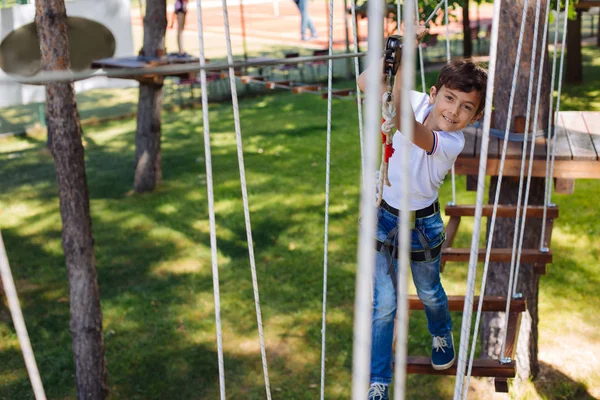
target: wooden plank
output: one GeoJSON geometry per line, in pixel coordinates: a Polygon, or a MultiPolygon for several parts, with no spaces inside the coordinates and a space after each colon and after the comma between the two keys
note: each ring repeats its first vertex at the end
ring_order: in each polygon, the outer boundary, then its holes
{"type": "Polygon", "coordinates": [[[266,82],[265,86],[266,86],[267,89],[284,88],[288,88],[290,87],[292,82],[288,80],[286,81],[272,81],[266,82]]]}
{"type": "Polygon", "coordinates": [[[574,192],[575,184],[575,180],[573,179],[558,178],[554,178],[554,182],[555,192],[561,194],[573,194],[574,192]]]}
{"type": "Polygon", "coordinates": [[[254,82],[263,82],[266,78],[263,76],[241,76],[241,78],[240,78],[242,83],[246,84],[254,82]]]}
{"type": "MultiPolygon", "coordinates": [[[[553,177],[581,179],[600,179],[600,161],[582,161],[556,160],[553,172],[553,177]]],[[[479,170],[479,158],[468,158],[459,156],[455,163],[455,170],[457,175],[477,175],[479,170]]],[[[504,176],[512,176],[516,177],[520,176],[521,160],[506,160],[503,172],[504,176]]],[[[546,164],[545,160],[534,160],[532,172],[532,176],[537,177],[545,177],[546,171],[546,164]]],[[[498,176],[500,160],[496,159],[488,159],[486,166],[486,175],[498,176]]]]}
{"type": "MultiPolygon", "coordinates": [[[[484,296],[484,301],[482,305],[482,311],[486,312],[495,311],[505,312],[506,308],[506,297],[502,296],[484,296]]],[[[451,311],[463,312],[465,296],[447,296],[449,309],[451,311]]],[[[526,303],[525,299],[512,299],[510,306],[509,313],[520,313],[526,311],[526,303]]],[[[424,310],[424,306],[417,295],[409,295],[408,298],[409,310],[424,310]]],[[[473,302],[473,310],[476,311],[478,307],[479,296],[475,296],[473,302]]]]}
{"type": "Polygon", "coordinates": [[[562,119],[567,133],[567,137],[571,148],[572,156],[572,160],[597,160],[597,155],[586,125],[581,112],[562,112],[560,115],[562,119]]]}
{"type": "MultiPolygon", "coordinates": [[[[554,144],[556,148],[554,151],[555,160],[572,160],[572,155],[571,150],[567,136],[567,133],[560,112],[558,122],[556,129],[556,140],[553,139],[551,145],[554,144]]],[[[550,151],[553,151],[552,146],[550,151]]]]}
{"type": "MultiPolygon", "coordinates": [[[[453,206],[449,205],[445,207],[445,215],[452,217],[460,217],[464,216],[473,217],[475,216],[475,205],[455,205],[453,206]]],[[[517,209],[516,205],[498,205],[496,214],[498,218],[515,218],[517,209]]],[[[543,206],[528,206],[527,217],[530,218],[543,218],[543,206]]],[[[547,208],[546,218],[558,218],[559,214],[558,207],[554,206],[547,208]]],[[[493,205],[483,205],[482,210],[482,216],[491,217],[493,210],[493,205]]],[[[520,215],[522,215],[523,206],[521,208],[520,215]]]]}
{"type": "Polygon", "coordinates": [[[321,90],[322,86],[318,85],[302,85],[300,86],[296,86],[292,88],[292,93],[297,94],[305,93],[310,92],[318,92],[321,90]]]}
{"type": "Polygon", "coordinates": [[[586,124],[589,133],[597,155],[597,157],[600,161],[600,112],[583,112],[582,115],[586,124]]]}
{"type": "Polygon", "coordinates": [[[520,327],[522,313],[509,311],[508,329],[506,338],[505,349],[505,355],[513,360],[515,359],[515,356],[517,347],[518,335],[520,327]]]}
{"type": "MultiPolygon", "coordinates": [[[[335,97],[342,97],[351,96],[356,94],[356,89],[336,89],[332,90],[332,96],[335,97]]],[[[328,97],[328,93],[326,92],[321,94],[322,99],[327,99],[328,97]]]]}
{"type": "Polygon", "coordinates": [[[509,391],[507,378],[497,378],[495,379],[494,380],[495,392],[502,393],[508,393],[509,391]]]}
{"type": "MultiPolygon", "coordinates": [[[[547,264],[552,262],[552,252],[541,252],[537,249],[523,249],[521,255],[521,262],[528,263],[543,262],[547,264]]],[[[456,248],[445,248],[442,253],[442,257],[445,257],[449,261],[469,261],[470,253],[470,249],[456,248]]],[[[511,262],[512,248],[491,248],[490,261],[497,262],[511,262]]],[[[480,248],[478,252],[478,261],[485,261],[486,248],[480,248]]]]}
{"type": "MultiPolygon", "coordinates": [[[[473,363],[472,376],[481,377],[489,377],[512,378],[515,376],[515,362],[504,364],[500,364],[498,360],[484,359],[475,359],[473,363]]],[[[407,356],[407,373],[416,374],[445,375],[456,375],[456,363],[448,369],[441,371],[434,370],[431,365],[431,361],[429,357],[421,356],[407,356]]]]}

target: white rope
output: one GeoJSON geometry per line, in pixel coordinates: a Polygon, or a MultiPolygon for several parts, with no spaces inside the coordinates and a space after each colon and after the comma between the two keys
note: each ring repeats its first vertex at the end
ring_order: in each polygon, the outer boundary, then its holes
{"type": "MultiPolygon", "coordinates": [[[[531,183],[533,162],[535,143],[535,133],[537,130],[537,122],[539,111],[539,103],[541,95],[541,88],[546,42],[546,30],[544,33],[542,47],[542,51],[540,59],[540,65],[538,73],[538,81],[532,133],[529,160],[529,164],[523,209],[523,214],[521,220],[514,282],[513,287],[509,289],[508,293],[517,293],[517,284],[519,279],[520,261],[522,250],[529,196],[531,183]]],[[[507,335],[508,325],[508,319],[506,317],[503,338],[502,355],[504,358],[505,347],[505,343],[507,335]]],[[[526,127],[529,127],[530,104],[528,103],[526,122],[526,127]]],[[[535,55],[535,51],[537,46],[537,37],[534,36],[532,60],[535,55]]],[[[531,84],[533,84],[533,71],[535,67],[534,61],[532,64],[530,78],[531,84]]],[[[540,5],[538,0],[536,4],[536,17],[539,13],[540,5]]],[[[522,165],[522,172],[524,168],[524,154],[523,154],[522,165]]],[[[524,140],[527,140],[528,133],[526,132],[524,140]]],[[[536,30],[538,26],[538,21],[536,18],[536,30]]],[[[526,147],[524,144],[523,151],[525,154],[526,147]]],[[[516,219],[519,219],[518,212],[518,207],[516,219]]],[[[515,249],[515,245],[513,243],[513,253],[515,249]]],[[[523,179],[521,171],[521,180],[523,179]]]]}
{"type": "MultiPolygon", "coordinates": [[[[524,35],[526,23],[529,0],[525,0],[523,6],[522,18],[520,28],[519,38],[512,79],[509,100],[503,144],[495,194],[491,219],[487,241],[486,251],[481,284],[478,306],[471,344],[471,348],[465,387],[468,388],[473,364],[483,303],[486,285],[490,259],[494,236],[494,232],[501,189],[510,129],[514,105],[514,100],[517,86],[524,35]]],[[[468,391],[463,392],[463,398],[466,398],[468,391]]],[[[508,298],[506,303],[509,304],[508,298]]]]}
{"type": "MultiPolygon", "coordinates": [[[[324,240],[323,287],[322,322],[321,367],[321,386],[320,399],[324,400],[325,396],[325,382],[326,342],[326,325],[327,303],[327,288],[328,266],[328,243],[329,221],[330,183],[331,149],[332,108],[332,88],[333,60],[330,59],[328,63],[328,91],[327,110],[326,165],[325,212],[324,240]]],[[[329,1],[329,55],[333,55],[333,0],[329,1]]]]}
{"type": "Polygon", "coordinates": [[[470,333],[475,281],[478,259],[478,251],[481,225],[482,209],[486,176],[486,166],[488,154],[489,135],[491,122],[491,115],[494,91],[495,71],[496,67],[499,23],[501,1],[495,1],[493,11],[492,30],[490,42],[490,50],[486,99],[480,156],[474,224],[471,244],[468,275],[462,322],[454,396],[454,400],[461,399],[464,388],[464,378],[470,333]]]}
{"type": "MultiPolygon", "coordinates": [[[[449,27],[448,12],[449,14],[448,5],[448,0],[444,0],[445,12],[444,19],[445,17],[446,41],[446,55],[447,63],[451,62],[450,42],[449,33],[449,27]]],[[[452,198],[451,205],[456,205],[456,181],[455,166],[453,162],[451,169],[451,180],[452,198]]]]}
{"type": "Polygon", "coordinates": [[[540,243],[540,249],[544,249],[544,239],[546,226],[546,214],[547,206],[551,205],[552,187],[554,166],[556,147],[556,141],[558,120],[560,108],[560,100],[562,89],[563,70],[566,38],[567,34],[568,6],[568,0],[565,6],[565,11],[562,42],[561,49],[560,67],[558,80],[557,103],[554,115],[553,116],[552,109],[554,91],[555,73],[557,50],[558,24],[558,20],[560,12],[560,1],[557,5],[555,27],[555,36],[551,85],[550,96],[549,131],[554,131],[551,139],[549,134],[547,140],[548,145],[547,150],[547,165],[550,164],[549,172],[547,166],[546,173],[546,185],[544,206],[542,227],[540,243]],[[548,164],[548,158],[550,151],[550,141],[552,140],[552,154],[550,162],[548,164]],[[552,124],[552,118],[554,118],[554,123],[552,124]]]}
{"type": "MultiPolygon", "coordinates": [[[[373,238],[375,234],[376,217],[373,205],[373,189],[376,185],[373,173],[364,173],[361,194],[360,214],[362,218],[362,226],[359,232],[358,255],[358,264],[356,276],[353,352],[352,400],[364,400],[368,388],[370,369],[372,317],[371,290],[371,278],[374,264],[373,249],[373,238]]],[[[365,146],[365,171],[376,171],[377,142],[380,137],[380,113],[379,96],[381,85],[381,71],[379,73],[367,74],[367,81],[365,128],[366,137],[365,146]]],[[[372,66],[379,65],[382,52],[382,45],[383,29],[382,24],[368,24],[368,49],[367,64],[372,66]]],[[[383,21],[383,6],[381,1],[369,1],[368,6],[368,20],[373,21],[383,21]]]]}
{"type": "MultiPolygon", "coordinates": [[[[409,208],[409,192],[402,189],[400,202],[399,257],[398,263],[397,312],[397,333],[395,363],[394,400],[401,400],[405,398],[407,349],[408,335],[408,303],[407,299],[408,277],[408,271],[410,267],[409,256],[412,236],[410,226],[411,218],[409,208]]],[[[402,81],[401,100],[401,122],[400,131],[408,141],[413,142],[414,124],[413,126],[414,115],[410,101],[410,92],[414,89],[415,71],[414,63],[416,50],[412,41],[416,34],[415,27],[412,21],[412,4],[409,0],[405,6],[405,37],[408,45],[403,47],[403,62],[401,66],[402,81]]],[[[409,182],[410,146],[402,146],[402,154],[399,154],[401,164],[400,169],[402,173],[402,182],[409,182]]]]}
{"type": "MultiPolygon", "coordinates": [[[[220,397],[221,400],[226,400],[223,347],[222,334],[219,275],[215,215],[212,163],[210,137],[210,124],[209,122],[206,71],[201,69],[200,73],[203,119],[204,143],[206,173],[207,193],[208,203],[212,267],[214,299],[215,305],[215,316],[217,343],[220,397]]],[[[200,66],[204,66],[206,63],[204,51],[203,30],[202,11],[200,0],[196,0],[199,48],[200,55],[199,60],[200,66]]]]}
{"type": "MultiPolygon", "coordinates": [[[[427,93],[425,77],[423,54],[422,44],[419,40],[418,49],[419,58],[420,66],[420,71],[422,87],[422,92],[427,93]]],[[[415,0],[415,6],[416,24],[419,24],[420,20],[420,16],[418,4],[418,0],[415,0]]],[[[407,23],[405,21],[405,37],[412,37],[408,35],[407,23]]],[[[409,8],[406,4],[404,8],[409,8]]],[[[408,15],[408,10],[404,12],[408,15]]],[[[441,1],[437,6],[441,5],[441,1]]],[[[409,21],[409,19],[406,20],[409,21]]],[[[403,51],[404,54],[404,48],[403,51]]]]}
{"type": "MultiPolygon", "coordinates": [[[[354,63],[356,87],[356,98],[358,117],[359,133],[359,137],[361,153],[361,173],[362,180],[364,183],[365,165],[364,145],[363,130],[362,96],[361,90],[358,84],[358,78],[360,74],[360,69],[358,56],[354,56],[354,63]]],[[[359,42],[358,43],[356,20],[356,13],[355,9],[356,5],[355,0],[351,0],[352,23],[352,27],[354,43],[354,54],[357,55],[359,42]]]]}
{"type": "MultiPolygon", "coordinates": [[[[243,153],[238,101],[234,67],[229,67],[229,75],[235,128],[239,169],[246,229],[249,256],[252,278],[260,345],[266,394],[268,400],[272,399],[269,381],[266,351],[264,339],[262,318],[256,269],[252,235],[247,191],[243,153]]],[[[222,0],[222,5],[227,48],[227,56],[229,65],[233,64],[233,60],[230,33],[228,16],[226,0],[222,0]]]]}
{"type": "Polygon", "coordinates": [[[46,396],[37,365],[22,312],[11,270],[0,230],[0,274],[7,299],[9,308],[22,353],[36,400],[45,400],[46,396]]]}

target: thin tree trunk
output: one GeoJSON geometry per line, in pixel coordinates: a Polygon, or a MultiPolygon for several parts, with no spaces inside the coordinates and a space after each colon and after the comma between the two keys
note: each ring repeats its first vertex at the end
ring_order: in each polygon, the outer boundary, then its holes
{"type": "MultiPolygon", "coordinates": [[[[72,83],[53,83],[46,86],[47,125],[53,140],[50,149],[55,161],[61,217],[63,226],[62,239],[69,280],[72,346],[75,363],[78,399],[105,399],[108,394],[107,375],[102,328],[102,318],[95,260],[94,243],[84,160],[84,151],[81,138],[82,132],[72,83]]],[[[45,70],[64,70],[70,68],[65,6],[63,0],[37,0],[36,5],[36,21],[40,42],[42,61],[45,70]]]]}
{"type": "MultiPolygon", "coordinates": [[[[494,102],[494,127],[505,130],[507,123],[514,132],[513,121],[507,121],[509,98],[523,9],[523,0],[503,0],[501,17],[502,27],[499,43],[498,54],[502,54],[502,62],[496,66],[496,86],[494,102]]],[[[537,353],[538,331],[538,298],[539,276],[533,273],[532,265],[525,264],[520,267],[517,290],[526,298],[528,308],[521,322],[517,355],[518,374],[521,379],[536,375],[539,369],[537,353]]],[[[515,98],[513,116],[526,116],[527,102],[535,19],[535,2],[530,2],[528,11],[515,98]]],[[[482,318],[482,355],[492,358],[499,358],[504,325],[504,313],[485,313],[482,318]]],[[[491,263],[487,282],[486,295],[502,295],[506,297],[509,278],[509,263],[491,263]]],[[[512,248],[514,233],[514,219],[499,218],[496,222],[493,243],[494,248],[512,248]]],[[[549,96],[549,87],[548,58],[546,53],[538,117],[537,130],[547,129],[549,96]]],[[[499,200],[499,204],[517,204],[519,178],[504,177],[499,200]]],[[[530,219],[526,221],[523,248],[538,248],[541,221],[530,219]]],[[[544,178],[532,178],[528,205],[543,204],[544,190],[544,178]]],[[[541,6],[542,13],[537,47],[532,104],[535,104],[535,97],[541,50],[542,30],[547,0],[543,0],[541,6]]],[[[489,192],[490,204],[494,201],[498,177],[492,177],[489,192]]],[[[532,105],[530,125],[524,129],[530,132],[533,128],[534,106],[532,105]]],[[[523,183],[523,198],[525,190],[526,177],[523,183]]]]}
{"type": "Polygon", "coordinates": [[[469,0],[464,0],[463,5],[462,11],[463,25],[463,54],[466,59],[472,56],[472,43],[470,23],[469,10],[469,0]]]}
{"type": "MultiPolygon", "coordinates": [[[[157,79],[152,82],[141,82],[139,90],[138,113],[137,119],[134,190],[139,193],[153,191],[162,180],[161,165],[161,115],[163,96],[163,86],[162,79],[157,79]]],[[[160,56],[165,53],[165,35],[167,23],[165,0],[148,0],[146,7],[146,13],[144,17],[144,46],[142,50],[142,54],[149,57],[160,56]]]]}
{"type": "Polygon", "coordinates": [[[576,19],[567,21],[566,68],[565,81],[569,83],[574,83],[576,84],[583,83],[583,75],[581,37],[581,30],[582,14],[581,10],[576,10],[576,19]]]}

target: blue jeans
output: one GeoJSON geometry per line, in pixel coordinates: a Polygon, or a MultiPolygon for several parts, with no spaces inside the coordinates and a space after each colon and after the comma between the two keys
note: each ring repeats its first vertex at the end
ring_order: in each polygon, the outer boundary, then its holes
{"type": "Polygon", "coordinates": [[[308,12],[308,4],[309,0],[299,0],[297,4],[301,15],[301,35],[302,39],[306,39],[306,29],[308,28],[311,32],[311,36],[317,36],[317,33],[311,18],[308,12]]]}
{"type": "MultiPolygon", "coordinates": [[[[394,325],[397,304],[396,289],[388,272],[391,258],[383,254],[388,251],[383,249],[376,253],[376,259],[373,283],[374,292],[373,301],[372,333],[371,382],[389,384],[392,380],[392,348],[394,325]]],[[[413,279],[419,298],[424,303],[428,324],[428,331],[435,336],[443,336],[451,331],[452,323],[448,307],[447,297],[440,280],[440,255],[430,261],[410,261],[413,279]]],[[[417,229],[432,249],[441,244],[445,238],[443,222],[439,212],[425,218],[416,218],[415,227],[411,232],[411,247],[412,251],[424,250],[417,232],[417,229]]],[[[376,233],[378,240],[385,241],[390,231],[398,225],[399,217],[380,207],[377,212],[378,222],[376,233]]],[[[397,257],[394,261],[394,273],[397,273],[397,257]]],[[[395,245],[399,244],[396,237],[395,245]]]]}

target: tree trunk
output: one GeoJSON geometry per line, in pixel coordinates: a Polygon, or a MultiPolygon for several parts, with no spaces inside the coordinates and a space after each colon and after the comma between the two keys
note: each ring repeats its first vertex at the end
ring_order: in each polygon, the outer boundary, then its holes
{"type": "MultiPolygon", "coordinates": [[[[502,61],[496,65],[496,86],[494,102],[494,127],[504,130],[507,123],[513,125],[507,118],[510,90],[517,49],[524,0],[503,0],[501,21],[503,21],[498,46],[498,54],[502,54],[502,61]]],[[[532,265],[522,264],[519,270],[517,292],[522,293],[527,302],[527,311],[523,317],[519,334],[519,345],[517,351],[518,376],[523,379],[536,375],[539,369],[537,356],[538,326],[538,292],[539,276],[533,273],[532,265]]],[[[535,3],[530,1],[519,70],[513,116],[526,114],[528,85],[533,45],[533,31],[535,20],[535,3]]],[[[490,358],[499,358],[504,324],[504,313],[484,313],[482,320],[482,354],[490,358]]],[[[486,291],[486,295],[507,295],[510,263],[490,263],[486,291]]],[[[514,231],[514,219],[500,218],[496,220],[493,248],[512,248],[514,231]]],[[[549,97],[549,61],[546,53],[539,109],[537,129],[547,129],[549,97]]],[[[499,200],[499,204],[517,204],[519,178],[508,178],[504,177],[499,200]]],[[[523,248],[539,248],[541,220],[526,220],[523,248]]],[[[528,204],[543,204],[544,192],[544,178],[532,178],[528,204]]],[[[534,105],[541,50],[542,29],[540,29],[538,40],[532,103],[534,105]]],[[[490,204],[494,201],[498,178],[492,176],[489,193],[490,204]]],[[[540,27],[546,18],[544,14],[547,0],[543,0],[541,6],[541,14],[540,27]]],[[[534,111],[532,108],[530,126],[525,130],[532,131],[534,111]]],[[[523,183],[523,198],[526,184],[526,177],[523,183]]]]}
{"type": "Polygon", "coordinates": [[[469,9],[469,0],[464,0],[463,5],[462,11],[463,25],[463,52],[464,58],[468,58],[472,56],[472,41],[470,24],[469,9]]]}
{"type": "MultiPolygon", "coordinates": [[[[61,215],[63,227],[62,239],[69,279],[72,346],[75,363],[78,399],[105,399],[108,394],[107,375],[102,328],[102,318],[95,260],[94,244],[84,161],[84,151],[81,138],[82,132],[72,83],[53,83],[46,86],[47,125],[52,137],[51,152],[55,161],[61,215]]],[[[40,41],[43,70],[65,70],[70,68],[65,6],[63,0],[37,0],[36,5],[36,23],[40,41]]]]}
{"type": "MultiPolygon", "coordinates": [[[[134,189],[138,193],[152,191],[160,182],[162,177],[161,168],[161,115],[163,96],[163,85],[162,78],[151,81],[140,82],[137,120],[134,189]]],[[[144,45],[141,53],[149,57],[162,56],[165,52],[165,35],[167,23],[165,0],[148,0],[146,7],[146,13],[144,17],[144,45]]]]}
{"type": "Polygon", "coordinates": [[[582,50],[581,45],[581,28],[582,14],[581,10],[576,10],[576,19],[573,20],[569,19],[567,23],[566,60],[566,67],[565,82],[572,83],[578,84],[583,82],[582,50]]]}

